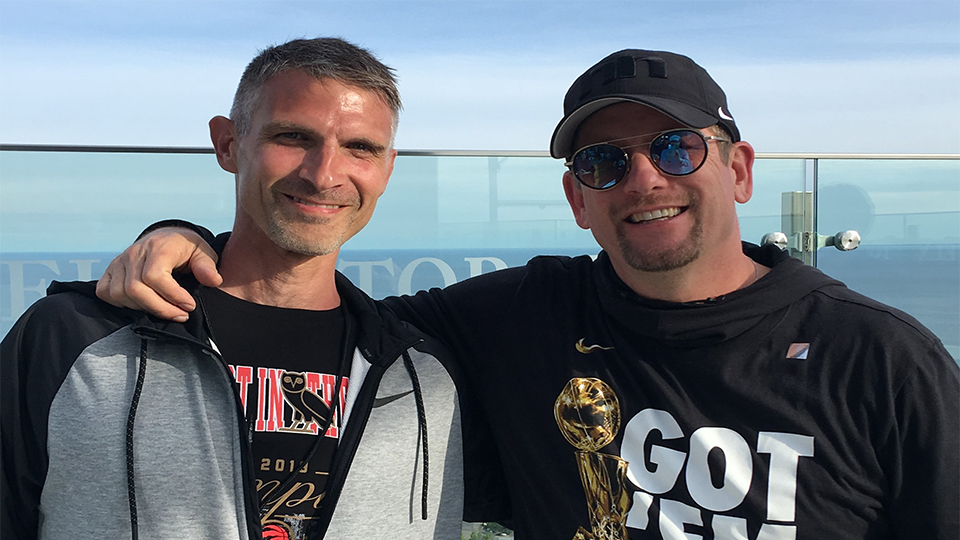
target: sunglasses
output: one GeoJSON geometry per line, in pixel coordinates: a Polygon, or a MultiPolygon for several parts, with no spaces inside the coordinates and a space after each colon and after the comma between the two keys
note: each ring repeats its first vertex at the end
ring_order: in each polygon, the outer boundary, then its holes
{"type": "Polygon", "coordinates": [[[706,136],[699,131],[691,129],[676,129],[658,133],[635,136],[587,146],[575,152],[572,158],[565,162],[581,184],[594,190],[607,190],[617,185],[626,175],[630,168],[630,160],[626,150],[643,146],[647,143],[620,147],[612,143],[654,135],[655,137],[649,144],[649,156],[653,164],[663,173],[673,176],[685,176],[695,172],[706,162],[708,151],[708,142],[714,140],[728,143],[733,141],[715,136],[706,136]]]}

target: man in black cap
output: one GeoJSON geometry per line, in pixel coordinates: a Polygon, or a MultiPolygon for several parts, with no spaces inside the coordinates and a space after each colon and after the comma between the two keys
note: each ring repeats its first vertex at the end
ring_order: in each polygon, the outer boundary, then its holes
{"type": "MultiPolygon", "coordinates": [[[[384,301],[401,317],[448,344],[484,402],[506,475],[512,509],[491,510],[491,518],[512,521],[518,539],[640,539],[957,538],[960,507],[958,452],[960,445],[960,371],[937,338],[909,315],[861,296],[772,246],[759,247],[741,242],[735,207],[751,197],[754,149],[742,140],[721,88],[690,58],[666,52],[627,50],[609,55],[577,79],[564,100],[564,116],[551,139],[551,154],[569,164],[562,184],[578,225],[591,230],[603,250],[597,258],[536,257],[526,265],[476,277],[447,288],[384,301]]],[[[114,302],[142,305],[169,317],[162,298],[178,298],[175,288],[130,299],[105,283],[102,289],[114,302]]],[[[125,261],[134,281],[142,274],[142,259],[125,261]]],[[[169,269],[185,260],[151,264],[169,269]]]]}

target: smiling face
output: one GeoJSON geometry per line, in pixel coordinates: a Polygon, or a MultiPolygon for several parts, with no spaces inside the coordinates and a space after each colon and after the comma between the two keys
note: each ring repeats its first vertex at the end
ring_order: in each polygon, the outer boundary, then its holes
{"type": "MultiPolygon", "coordinates": [[[[721,160],[715,142],[710,142],[706,163],[698,170],[687,176],[669,176],[657,169],[650,160],[646,143],[629,150],[630,170],[619,184],[604,192],[581,187],[569,171],[564,177],[564,187],[578,225],[591,231],[598,242],[609,255],[614,267],[622,278],[629,272],[665,272],[685,267],[698,260],[710,261],[720,257],[742,254],[735,203],[748,201],[752,190],[752,177],[748,171],[752,160],[752,149],[749,155],[750,164],[743,163],[743,156],[735,152],[729,165],[721,160]]],[[[574,148],[596,143],[626,138],[685,126],[651,108],[635,103],[619,103],[597,111],[580,125],[574,148]]],[[[625,147],[649,142],[650,136],[622,142],[625,147]]]]}
{"type": "Polygon", "coordinates": [[[375,93],[329,79],[319,80],[302,71],[294,70],[280,73],[264,84],[247,133],[239,138],[232,122],[220,116],[210,122],[211,133],[221,166],[237,177],[237,208],[233,234],[244,238],[265,236],[284,250],[306,256],[335,254],[341,245],[365,226],[386,186],[397,153],[390,147],[394,118],[389,107],[375,93]]]}

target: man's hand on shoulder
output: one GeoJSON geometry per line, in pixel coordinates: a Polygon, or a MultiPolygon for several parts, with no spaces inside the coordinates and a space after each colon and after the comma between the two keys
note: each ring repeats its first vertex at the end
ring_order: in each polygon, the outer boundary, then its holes
{"type": "Polygon", "coordinates": [[[147,311],[155,316],[180,322],[186,321],[190,312],[196,307],[193,297],[177,283],[173,276],[173,271],[190,270],[201,284],[213,287],[219,286],[223,280],[216,268],[217,255],[198,233],[188,229],[175,227],[168,227],[155,230],[144,236],[111,261],[97,285],[97,296],[112,305],[147,311]]]}

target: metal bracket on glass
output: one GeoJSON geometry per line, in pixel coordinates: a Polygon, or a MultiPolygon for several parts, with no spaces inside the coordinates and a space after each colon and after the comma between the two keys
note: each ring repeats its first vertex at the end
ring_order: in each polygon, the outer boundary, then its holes
{"type": "Polygon", "coordinates": [[[765,234],[761,241],[763,245],[772,243],[789,252],[791,256],[797,258],[810,265],[816,265],[817,250],[827,246],[832,246],[842,251],[851,251],[860,245],[860,235],[855,231],[843,231],[831,236],[820,235],[815,232],[816,208],[813,191],[794,191],[781,193],[781,232],[765,234]]]}
{"type": "Polygon", "coordinates": [[[854,230],[840,231],[832,236],[820,235],[809,231],[799,232],[789,237],[781,232],[766,233],[761,240],[761,245],[773,244],[784,250],[789,250],[792,256],[807,254],[824,247],[832,246],[841,251],[852,251],[860,245],[861,238],[858,232],[854,230]]]}
{"type": "Polygon", "coordinates": [[[851,251],[857,248],[860,244],[861,238],[858,232],[854,230],[848,230],[839,232],[833,236],[817,235],[817,245],[818,249],[822,247],[831,246],[835,247],[838,251],[851,251]]]}

